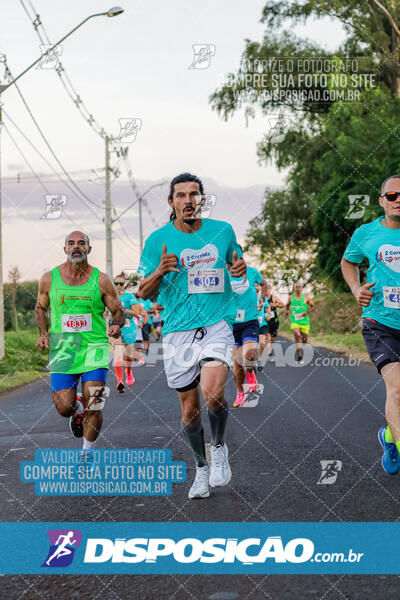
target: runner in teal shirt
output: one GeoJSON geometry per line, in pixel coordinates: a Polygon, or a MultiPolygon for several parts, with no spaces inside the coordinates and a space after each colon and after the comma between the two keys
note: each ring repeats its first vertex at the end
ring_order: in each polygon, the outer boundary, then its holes
{"type": "Polygon", "coordinates": [[[234,293],[235,304],[237,311],[235,322],[246,322],[258,319],[258,303],[257,292],[255,284],[260,284],[263,282],[263,278],[257,269],[248,266],[247,269],[245,282],[242,278],[236,278],[230,277],[232,289],[234,293]]]}
{"type": "Polygon", "coordinates": [[[259,303],[259,306],[257,310],[258,316],[258,320],[260,328],[264,327],[268,327],[268,323],[265,316],[265,310],[269,307],[269,303],[266,297],[264,298],[264,302],[261,306],[259,303]]]}
{"type": "Polygon", "coordinates": [[[226,222],[202,217],[202,208],[206,200],[202,180],[190,173],[181,173],[171,180],[168,201],[171,210],[169,223],[149,236],[142,255],[138,272],[146,277],[140,282],[138,292],[141,297],[153,299],[158,296],[158,301],[163,307],[163,359],[168,385],[177,391],[180,403],[183,433],[196,461],[196,475],[188,494],[189,499],[210,497],[210,488],[217,488],[228,484],[232,477],[225,435],[228,412],[225,390],[233,343],[232,327],[236,313],[227,264],[235,277],[245,277],[246,264],[232,227],[226,222]],[[211,429],[210,464],[206,455],[204,431],[201,421],[201,398],[198,388],[199,384],[207,409],[211,429]]]}
{"type": "Polygon", "coordinates": [[[178,258],[178,273],[171,272],[164,276],[159,288],[159,303],[165,307],[163,314],[163,335],[177,331],[182,331],[204,327],[224,320],[232,327],[236,314],[234,299],[226,264],[232,262],[233,251],[236,251],[239,259],[242,255],[241,247],[237,242],[232,226],[226,222],[209,219],[204,219],[199,230],[192,233],[185,233],[175,228],[172,222],[153,232],[146,241],[139,267],[139,273],[146,277],[155,271],[160,263],[163,245],[166,244],[168,253],[175,254],[178,258]]]}
{"type": "Polygon", "coordinates": [[[144,309],[148,312],[151,310],[154,304],[150,299],[144,300],[142,299],[138,301],[142,304],[142,305],[144,309]]]}
{"type": "MultiPolygon", "coordinates": [[[[125,325],[121,329],[121,336],[124,343],[129,344],[135,343],[136,339],[137,331],[134,319],[132,315],[125,313],[125,325]]],[[[124,309],[130,310],[132,305],[137,304],[138,302],[134,294],[129,292],[125,292],[120,298],[121,303],[124,309]]]]}
{"type": "Polygon", "coordinates": [[[363,308],[363,317],[373,319],[389,327],[400,329],[400,229],[392,229],[384,226],[380,223],[385,217],[383,216],[356,229],[344,254],[345,259],[353,263],[361,263],[364,258],[368,258],[369,266],[367,273],[367,283],[376,282],[371,290],[374,294],[371,299],[369,306],[363,308]]]}
{"type": "Polygon", "coordinates": [[[379,204],[386,214],[355,230],[341,262],[341,267],[344,278],[359,305],[363,307],[362,333],[369,356],[384,380],[386,392],[386,402],[385,413],[387,420],[387,426],[382,426],[378,432],[378,439],[383,449],[382,466],[386,473],[394,475],[400,471],[400,425],[398,383],[400,379],[400,175],[393,175],[382,182],[379,199],[379,204]],[[361,285],[358,265],[366,258],[368,259],[367,283],[361,285]]]}
{"type": "Polygon", "coordinates": [[[256,284],[260,285],[265,283],[263,277],[257,269],[247,266],[245,281],[243,278],[231,277],[231,285],[234,292],[235,305],[237,309],[235,323],[233,329],[235,342],[234,359],[234,374],[237,391],[237,395],[232,407],[245,406],[246,397],[243,386],[244,380],[246,380],[247,392],[255,392],[258,388],[258,384],[255,373],[254,366],[256,359],[256,351],[259,338],[258,303],[256,284]]]}

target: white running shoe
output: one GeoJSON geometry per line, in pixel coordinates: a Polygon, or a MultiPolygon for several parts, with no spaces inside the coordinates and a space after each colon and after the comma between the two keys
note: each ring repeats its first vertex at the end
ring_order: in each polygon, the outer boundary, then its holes
{"type": "Polygon", "coordinates": [[[192,499],[199,498],[206,498],[210,496],[209,480],[210,472],[209,466],[207,465],[201,467],[196,466],[196,476],[194,481],[190,489],[188,494],[188,498],[192,499]]]}
{"type": "Polygon", "coordinates": [[[228,448],[226,444],[221,445],[223,446],[210,446],[211,454],[211,466],[209,482],[211,487],[225,486],[231,479],[232,475],[228,459],[228,448]]]}

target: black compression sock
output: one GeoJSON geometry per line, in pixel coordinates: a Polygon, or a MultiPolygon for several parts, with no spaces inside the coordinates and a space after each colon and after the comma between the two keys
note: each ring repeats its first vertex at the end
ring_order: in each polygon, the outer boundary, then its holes
{"type": "Polygon", "coordinates": [[[195,427],[191,428],[186,425],[182,422],[182,428],[183,432],[191,447],[194,453],[197,466],[202,467],[208,464],[206,458],[205,452],[204,435],[204,431],[201,422],[195,427]]]}
{"type": "Polygon", "coordinates": [[[217,411],[211,411],[208,407],[208,412],[210,423],[212,435],[212,444],[216,446],[216,445],[223,444],[224,438],[224,434],[229,412],[228,405],[226,404],[217,411]]]}

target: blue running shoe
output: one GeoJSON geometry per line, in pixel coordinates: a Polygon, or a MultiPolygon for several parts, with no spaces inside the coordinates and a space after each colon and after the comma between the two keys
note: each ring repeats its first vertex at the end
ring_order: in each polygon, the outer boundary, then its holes
{"type": "Polygon", "coordinates": [[[400,454],[395,443],[389,443],[385,441],[385,433],[386,427],[382,426],[378,432],[378,439],[384,451],[382,458],[382,466],[386,473],[393,475],[397,474],[400,470],[400,454]]]}
{"type": "Polygon", "coordinates": [[[79,459],[79,463],[82,464],[86,464],[93,465],[94,461],[94,453],[92,449],[82,449],[79,459]]]}
{"type": "Polygon", "coordinates": [[[86,470],[86,472],[91,472],[94,468],[94,451],[91,449],[82,449],[79,458],[77,469],[79,472],[79,466],[84,466],[86,470]]]}

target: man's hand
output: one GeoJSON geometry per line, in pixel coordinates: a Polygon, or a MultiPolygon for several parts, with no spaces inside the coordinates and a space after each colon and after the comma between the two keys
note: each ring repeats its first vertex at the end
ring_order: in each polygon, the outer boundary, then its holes
{"type": "Polygon", "coordinates": [[[370,290],[371,287],[375,285],[376,282],[373,282],[365,284],[364,285],[360,287],[358,291],[354,294],[359,305],[365,307],[369,306],[371,300],[374,294],[374,292],[370,290]]]}
{"type": "Polygon", "coordinates": [[[166,244],[163,244],[163,248],[160,263],[156,270],[159,275],[163,277],[165,275],[170,272],[180,272],[176,267],[178,263],[178,257],[174,254],[167,254],[167,248],[166,244]]]}
{"type": "Polygon", "coordinates": [[[116,338],[119,338],[121,335],[121,327],[118,325],[110,325],[107,332],[108,336],[116,338]]]}
{"type": "Polygon", "coordinates": [[[37,341],[36,345],[41,351],[44,349],[49,347],[49,343],[48,334],[46,333],[42,333],[44,334],[41,334],[37,341]]]}
{"type": "Polygon", "coordinates": [[[243,281],[246,281],[246,273],[247,267],[246,263],[243,258],[238,259],[237,251],[233,251],[232,261],[232,265],[230,271],[232,277],[242,277],[243,275],[243,281]]]}

